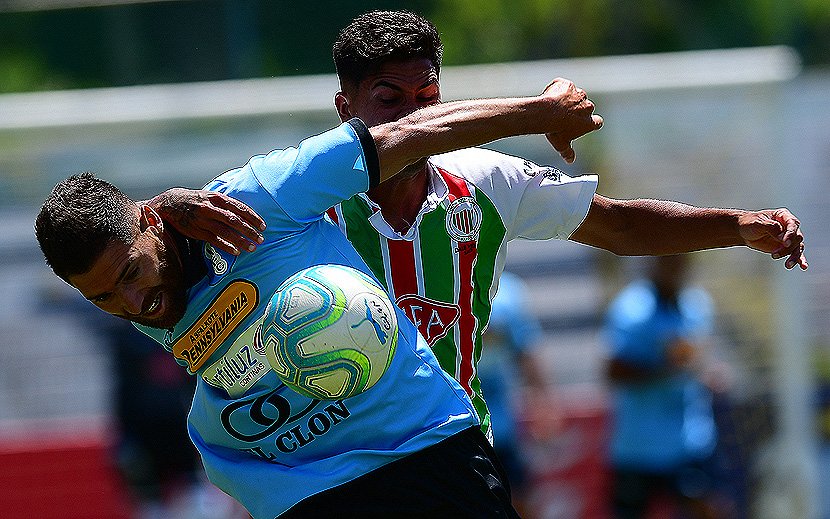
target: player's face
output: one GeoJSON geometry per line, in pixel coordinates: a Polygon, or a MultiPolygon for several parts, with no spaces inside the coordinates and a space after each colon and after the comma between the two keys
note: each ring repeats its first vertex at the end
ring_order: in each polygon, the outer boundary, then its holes
{"type": "Polygon", "coordinates": [[[184,315],[186,308],[186,294],[181,267],[176,257],[170,257],[157,229],[149,227],[135,238],[132,244],[125,244],[117,240],[110,243],[95,263],[90,271],[84,274],[70,277],[69,282],[94,304],[110,314],[151,327],[164,329],[173,327],[184,315]]]}
{"type": "Polygon", "coordinates": [[[411,60],[387,63],[375,74],[368,77],[362,81],[355,91],[344,93],[342,98],[336,100],[342,121],[358,116],[369,126],[395,121],[420,108],[440,102],[440,93],[438,75],[430,60],[420,58],[411,60]]]}
{"type": "MultiPolygon", "coordinates": [[[[409,60],[390,62],[383,65],[378,72],[365,78],[354,91],[337,93],[335,101],[341,120],[345,122],[353,117],[358,117],[369,127],[398,120],[420,108],[440,102],[440,90],[437,72],[431,61],[425,58],[418,58],[409,60]]],[[[398,176],[417,175],[423,171],[427,159],[425,158],[410,165],[401,172],[398,176]]]]}

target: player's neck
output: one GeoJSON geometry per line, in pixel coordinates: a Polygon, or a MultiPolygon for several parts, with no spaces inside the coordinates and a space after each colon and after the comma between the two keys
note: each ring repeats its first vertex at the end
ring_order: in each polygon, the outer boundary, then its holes
{"type": "Polygon", "coordinates": [[[429,177],[425,166],[414,172],[404,171],[384,182],[368,192],[367,196],[381,208],[384,219],[398,233],[405,234],[413,224],[426,199],[429,177]]]}
{"type": "Polygon", "coordinates": [[[180,238],[178,240],[174,233],[169,231],[166,226],[162,234],[162,238],[166,251],[168,261],[175,260],[182,268],[184,264],[182,256],[182,252],[180,249],[180,240],[186,239],[183,235],[179,234],[180,238]]]}

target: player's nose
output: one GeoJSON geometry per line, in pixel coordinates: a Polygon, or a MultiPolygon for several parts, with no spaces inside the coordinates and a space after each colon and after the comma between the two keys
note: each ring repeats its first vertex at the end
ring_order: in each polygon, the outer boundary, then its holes
{"type": "Polygon", "coordinates": [[[144,293],[138,290],[130,289],[125,289],[122,293],[122,306],[125,313],[129,315],[138,315],[142,312],[144,297],[144,293]]]}
{"type": "Polygon", "coordinates": [[[420,102],[417,98],[413,97],[412,98],[408,98],[401,108],[398,118],[404,117],[429,104],[429,103],[420,102]]]}

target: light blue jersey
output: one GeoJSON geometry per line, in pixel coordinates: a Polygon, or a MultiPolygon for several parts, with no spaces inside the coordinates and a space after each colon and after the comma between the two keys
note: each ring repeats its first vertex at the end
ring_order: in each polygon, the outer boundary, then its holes
{"type": "MultiPolygon", "coordinates": [[[[705,459],[715,447],[717,437],[712,406],[712,393],[689,372],[675,369],[671,375],[634,384],[615,385],[612,402],[614,415],[610,445],[610,458],[617,467],[661,473],[670,473],[689,463],[705,459]]],[[[679,293],[677,306],[666,305],[659,300],[656,287],[651,281],[634,281],[614,300],[609,309],[607,330],[611,344],[611,355],[633,365],[658,371],[667,369],[668,349],[678,337],[694,340],[704,338],[711,330],[713,315],[712,302],[707,293],[698,288],[686,288],[679,293]]]]}
{"type": "Polygon", "coordinates": [[[373,140],[363,122],[353,120],[291,148],[252,158],[244,167],[225,173],[205,187],[238,198],[258,212],[268,224],[264,242],[254,253],[231,256],[199,241],[199,260],[207,264],[208,274],[189,290],[186,316],[170,331],[142,328],[174,354],[199,379],[188,421],[190,435],[200,452],[210,480],[243,504],[255,518],[273,519],[304,498],[343,483],[411,453],[418,451],[479,423],[471,403],[458,383],[442,371],[426,343],[398,307],[399,337],[397,351],[388,371],[375,386],[355,397],[335,402],[312,400],[285,387],[270,368],[255,338],[269,299],[279,285],[292,274],[316,264],[342,264],[373,275],[340,230],[323,216],[328,208],[376,185],[379,171],[373,140]]]}

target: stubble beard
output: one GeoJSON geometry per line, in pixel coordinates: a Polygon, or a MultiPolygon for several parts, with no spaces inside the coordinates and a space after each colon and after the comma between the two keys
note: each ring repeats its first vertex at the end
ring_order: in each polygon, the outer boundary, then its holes
{"type": "Polygon", "coordinates": [[[185,316],[187,305],[187,294],[184,284],[184,276],[178,264],[171,264],[165,249],[161,249],[159,253],[159,275],[161,280],[160,289],[156,296],[164,294],[166,301],[166,307],[163,314],[156,318],[149,319],[136,318],[134,322],[151,328],[166,329],[172,328],[185,316]]]}

